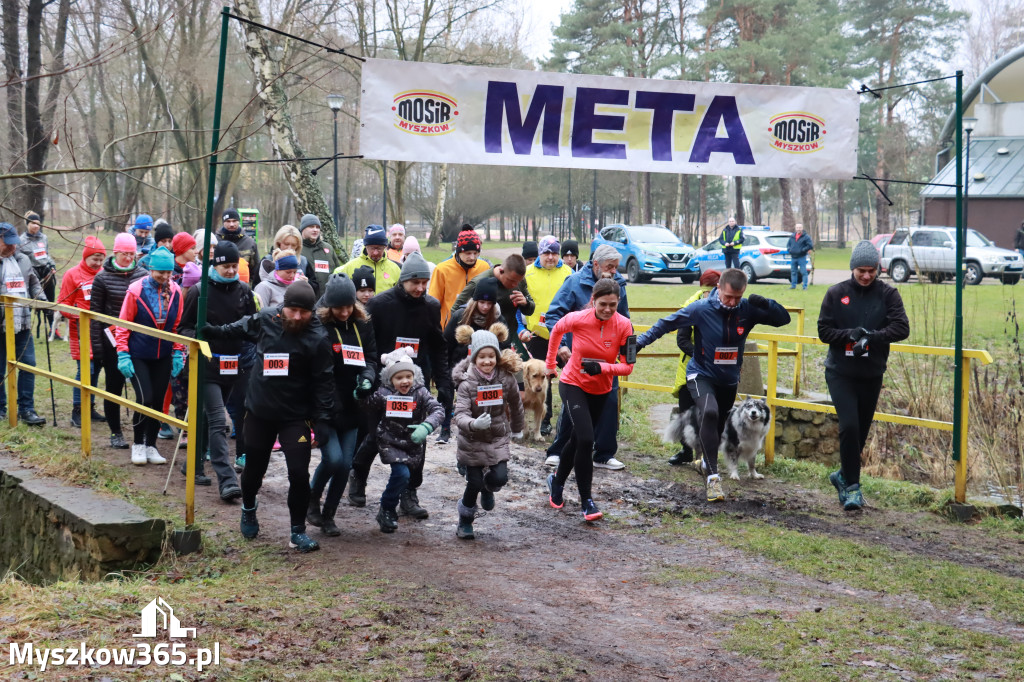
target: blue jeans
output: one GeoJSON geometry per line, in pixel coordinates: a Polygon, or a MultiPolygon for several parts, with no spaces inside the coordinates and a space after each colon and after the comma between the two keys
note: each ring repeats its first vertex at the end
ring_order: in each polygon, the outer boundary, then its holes
{"type": "MultiPolygon", "coordinates": [[[[101,367],[100,363],[90,361],[90,385],[97,388],[98,378],[100,373],[101,367]]],[[[81,406],[81,389],[76,386],[73,389],[73,406],[81,406]]],[[[78,380],[81,378],[81,362],[79,359],[76,363],[77,367],[75,379],[78,380]]],[[[94,396],[91,401],[92,405],[96,402],[94,396]]]]}
{"type": "Polygon", "coordinates": [[[403,463],[394,463],[390,465],[391,467],[391,474],[381,497],[381,506],[387,509],[393,510],[397,508],[401,495],[407,487],[410,479],[411,474],[409,466],[403,463]]]}
{"type": "Polygon", "coordinates": [[[791,288],[795,288],[798,281],[798,271],[803,283],[803,289],[807,289],[808,285],[808,272],[807,265],[808,257],[805,255],[798,257],[792,257],[790,267],[790,278],[791,288]]]}
{"type": "MultiPolygon", "coordinates": [[[[19,371],[17,382],[17,400],[19,412],[34,409],[34,396],[35,374],[25,371],[19,371]]],[[[30,328],[15,334],[15,353],[17,361],[32,366],[36,365],[34,346],[30,328]]],[[[0,365],[2,365],[0,380],[0,409],[7,410],[7,395],[4,383],[7,374],[6,361],[6,334],[0,332],[0,365]]]]}
{"type": "Polygon", "coordinates": [[[327,494],[324,503],[324,509],[336,509],[340,501],[348,479],[357,443],[358,427],[343,432],[333,431],[328,441],[320,446],[321,460],[314,473],[311,483],[311,499],[318,503],[326,486],[327,494]]]}

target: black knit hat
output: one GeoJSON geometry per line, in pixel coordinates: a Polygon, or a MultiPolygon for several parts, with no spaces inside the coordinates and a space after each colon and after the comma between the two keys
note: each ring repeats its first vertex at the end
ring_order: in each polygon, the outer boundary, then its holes
{"type": "Polygon", "coordinates": [[[156,243],[159,244],[161,241],[173,239],[174,235],[173,229],[169,223],[161,219],[154,224],[153,236],[156,243]]]}
{"type": "Polygon", "coordinates": [[[240,254],[238,248],[233,242],[226,240],[219,240],[214,248],[212,265],[237,264],[240,259],[240,254]]]}
{"type": "Polygon", "coordinates": [[[525,241],[522,246],[522,256],[528,262],[538,258],[538,245],[536,241],[525,241]]]}
{"type": "Polygon", "coordinates": [[[478,281],[472,298],[476,301],[490,301],[497,302],[498,282],[496,277],[488,277],[478,281]]]}
{"type": "Polygon", "coordinates": [[[577,240],[568,239],[562,242],[560,252],[560,256],[570,255],[579,256],[579,246],[577,240]]]}
{"type": "Polygon", "coordinates": [[[354,305],[356,298],[356,287],[352,280],[346,275],[342,273],[336,273],[331,275],[326,285],[325,293],[321,301],[323,305],[330,308],[354,305]]]}
{"type": "Polygon", "coordinates": [[[315,308],[316,298],[311,286],[305,279],[291,283],[285,290],[283,305],[286,307],[298,308],[311,311],[315,308]]]}
{"type": "Polygon", "coordinates": [[[240,220],[240,216],[237,210],[233,208],[229,208],[224,211],[222,220],[226,221],[230,219],[235,220],[240,220]]]}
{"type": "Polygon", "coordinates": [[[375,289],[376,285],[374,270],[369,266],[364,265],[354,270],[352,274],[352,279],[357,289],[363,289],[368,288],[375,289]]]}

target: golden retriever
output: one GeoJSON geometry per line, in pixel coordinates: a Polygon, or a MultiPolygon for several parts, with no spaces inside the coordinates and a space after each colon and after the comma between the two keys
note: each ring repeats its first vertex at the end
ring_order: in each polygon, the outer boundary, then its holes
{"type": "Polygon", "coordinates": [[[523,379],[524,383],[523,400],[525,410],[528,414],[532,411],[534,419],[534,425],[531,433],[534,440],[541,440],[542,437],[540,431],[546,408],[546,396],[549,388],[550,380],[546,373],[544,361],[539,359],[530,359],[523,365],[523,379]]]}

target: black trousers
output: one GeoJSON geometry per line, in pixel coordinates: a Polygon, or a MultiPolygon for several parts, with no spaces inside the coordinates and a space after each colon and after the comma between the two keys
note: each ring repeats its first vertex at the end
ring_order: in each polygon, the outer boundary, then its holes
{"type": "Polygon", "coordinates": [[[723,254],[725,258],[725,268],[740,268],[739,254],[739,250],[723,249],[723,254]]]}
{"type": "Polygon", "coordinates": [[[699,436],[708,475],[718,474],[718,452],[721,438],[729,411],[735,401],[738,385],[723,385],[717,384],[699,375],[694,379],[688,381],[686,387],[699,411],[699,436]]]}
{"type": "MultiPolygon", "coordinates": [[[[132,381],[136,391],[136,402],[162,413],[162,407],[172,368],[172,356],[169,354],[159,359],[143,359],[133,358],[135,375],[132,381]]],[[[160,423],[152,417],[136,414],[134,418],[134,443],[155,446],[160,423]]]]}
{"type": "Polygon", "coordinates": [[[275,421],[256,417],[250,413],[246,416],[244,428],[247,448],[246,463],[242,476],[243,505],[250,509],[255,507],[256,499],[268,467],[275,439],[279,440],[285,457],[289,483],[287,502],[293,532],[305,532],[305,518],[310,496],[310,484],[309,467],[311,456],[311,434],[309,424],[304,420],[275,421]]]}
{"type": "MultiPolygon", "coordinates": [[[[105,391],[119,396],[124,389],[126,380],[117,367],[117,351],[108,341],[105,334],[101,333],[103,337],[101,341],[102,347],[102,360],[105,378],[105,391]]],[[[115,403],[104,400],[103,409],[106,422],[112,434],[121,434],[122,430],[121,423],[121,407],[115,403]]]]}
{"type": "Polygon", "coordinates": [[[485,489],[491,492],[496,492],[507,484],[508,480],[507,462],[501,462],[488,468],[481,466],[467,466],[467,482],[463,498],[463,504],[467,507],[474,507],[479,493],[485,489]],[[485,468],[489,469],[485,475],[485,468]]]}
{"type": "Polygon", "coordinates": [[[866,443],[876,408],[882,384],[882,377],[846,377],[826,368],[825,378],[834,405],[836,409],[839,425],[840,460],[843,477],[848,485],[859,484],[861,463],[861,454],[866,443]]]}
{"type": "Polygon", "coordinates": [[[592,498],[593,461],[592,456],[595,427],[599,420],[611,393],[591,394],[576,386],[565,383],[559,383],[559,390],[562,401],[562,414],[566,416],[570,423],[571,433],[567,444],[560,458],[556,474],[556,480],[559,485],[564,485],[570,473],[575,469],[577,485],[581,498],[581,502],[592,498]]]}

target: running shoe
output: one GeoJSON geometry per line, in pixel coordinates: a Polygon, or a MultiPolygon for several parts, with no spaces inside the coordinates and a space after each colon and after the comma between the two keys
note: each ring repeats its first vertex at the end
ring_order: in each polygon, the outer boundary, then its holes
{"type": "Polygon", "coordinates": [[[304,553],[320,550],[320,545],[306,534],[304,526],[293,526],[289,543],[289,547],[304,553]]]}
{"type": "Polygon", "coordinates": [[[603,514],[597,507],[592,499],[586,499],[582,504],[582,513],[586,522],[593,522],[602,518],[603,514]]]}
{"type": "Polygon", "coordinates": [[[551,467],[558,467],[560,460],[560,456],[556,455],[549,455],[545,461],[545,465],[551,467]]]}
{"type": "Polygon", "coordinates": [[[607,460],[602,462],[596,461],[592,462],[595,468],[600,468],[615,471],[625,469],[625,464],[613,457],[612,457],[607,460]]]}
{"type": "Polygon", "coordinates": [[[709,502],[724,501],[725,498],[721,483],[720,476],[716,474],[707,477],[707,499],[709,502]]]}
{"type": "Polygon", "coordinates": [[[845,491],[846,495],[846,499],[843,506],[844,510],[849,511],[859,510],[863,508],[864,502],[861,490],[859,484],[854,484],[847,487],[845,491]]]}
{"type": "Polygon", "coordinates": [[[147,463],[146,446],[141,444],[133,444],[131,450],[131,463],[134,465],[144,465],[147,463]]]}
{"type": "Polygon", "coordinates": [[[159,452],[155,446],[145,446],[145,453],[146,459],[149,464],[164,464],[168,462],[159,452]]]}
{"type": "Polygon", "coordinates": [[[176,438],[176,434],[173,429],[169,424],[162,423],[158,432],[158,438],[168,440],[176,438]]]}
{"type": "Polygon", "coordinates": [[[563,491],[564,486],[557,484],[555,474],[550,474],[547,478],[547,484],[549,491],[549,501],[551,508],[560,509],[564,506],[563,491]]]}
{"type": "Polygon", "coordinates": [[[258,501],[253,508],[249,509],[245,508],[244,503],[241,509],[240,530],[244,538],[251,539],[257,537],[259,530],[259,524],[256,513],[258,506],[258,501]]]}
{"type": "Polygon", "coordinates": [[[840,469],[839,471],[833,472],[829,475],[829,482],[835,487],[837,491],[840,505],[845,505],[847,500],[847,493],[846,491],[847,485],[840,469]]]}

